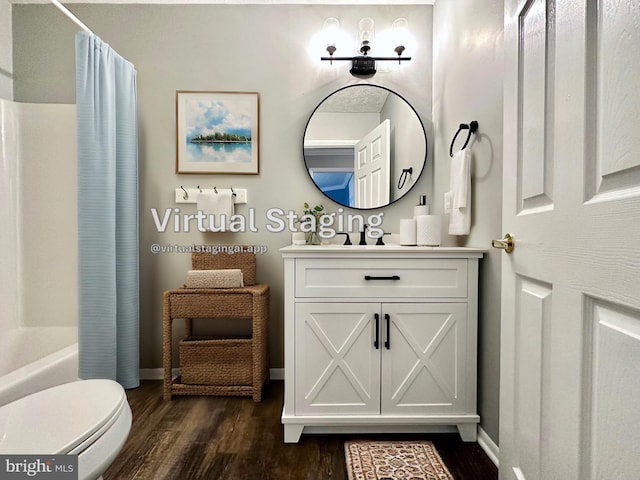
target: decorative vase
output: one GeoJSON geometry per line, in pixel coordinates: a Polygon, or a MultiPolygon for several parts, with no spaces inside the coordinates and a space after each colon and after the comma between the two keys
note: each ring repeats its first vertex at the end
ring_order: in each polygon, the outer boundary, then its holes
{"type": "Polygon", "coordinates": [[[317,232],[308,232],[306,235],[306,243],[310,245],[319,245],[320,243],[320,238],[317,232]]]}

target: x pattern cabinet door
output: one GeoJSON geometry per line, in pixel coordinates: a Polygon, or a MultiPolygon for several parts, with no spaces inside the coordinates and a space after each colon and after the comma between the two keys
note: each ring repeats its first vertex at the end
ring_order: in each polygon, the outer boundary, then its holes
{"type": "Polygon", "coordinates": [[[389,331],[385,330],[385,340],[389,340],[389,348],[384,348],[382,356],[382,413],[414,414],[445,413],[462,412],[466,406],[461,404],[467,384],[467,378],[475,378],[475,375],[468,376],[466,371],[467,339],[468,324],[467,319],[467,303],[440,303],[410,304],[382,304],[383,317],[389,314],[389,331]]]}
{"type": "Polygon", "coordinates": [[[380,304],[362,303],[302,303],[296,305],[296,324],[295,328],[296,354],[295,376],[296,386],[296,402],[295,409],[297,414],[380,414],[380,352],[374,347],[375,333],[375,316],[379,314],[380,304]]]}

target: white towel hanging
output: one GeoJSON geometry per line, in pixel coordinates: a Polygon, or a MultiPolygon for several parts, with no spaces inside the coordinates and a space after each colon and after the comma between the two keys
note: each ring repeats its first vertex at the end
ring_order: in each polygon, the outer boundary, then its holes
{"type": "Polygon", "coordinates": [[[197,198],[197,210],[202,212],[206,217],[203,222],[205,230],[216,232],[223,232],[229,229],[231,217],[234,213],[234,199],[231,191],[220,191],[216,193],[212,191],[199,192],[197,198]]]}
{"type": "MultiPolygon", "coordinates": [[[[471,154],[469,150],[465,148],[454,155],[451,161],[450,190],[447,195],[450,202],[450,210],[449,235],[467,235],[470,233],[471,217],[471,154]]],[[[446,199],[444,203],[449,203],[446,199]]]]}

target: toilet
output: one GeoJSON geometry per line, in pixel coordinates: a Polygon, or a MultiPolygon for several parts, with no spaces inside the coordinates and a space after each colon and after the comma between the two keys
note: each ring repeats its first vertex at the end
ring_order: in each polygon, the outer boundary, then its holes
{"type": "Polygon", "coordinates": [[[44,455],[51,454],[77,454],[79,479],[97,479],[105,472],[122,448],[129,434],[132,418],[131,410],[123,388],[112,380],[95,379],[78,381],[56,386],[19,399],[0,408],[0,454],[44,455]]]}

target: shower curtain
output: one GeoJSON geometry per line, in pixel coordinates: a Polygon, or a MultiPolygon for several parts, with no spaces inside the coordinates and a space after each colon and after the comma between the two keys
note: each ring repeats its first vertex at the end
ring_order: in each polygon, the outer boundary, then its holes
{"type": "Polygon", "coordinates": [[[76,81],[78,172],[79,314],[79,378],[106,378],[116,380],[125,388],[139,387],[139,290],[138,267],[138,175],[136,89],[136,72],[134,67],[95,35],[81,32],[76,35],[76,81]]]}

